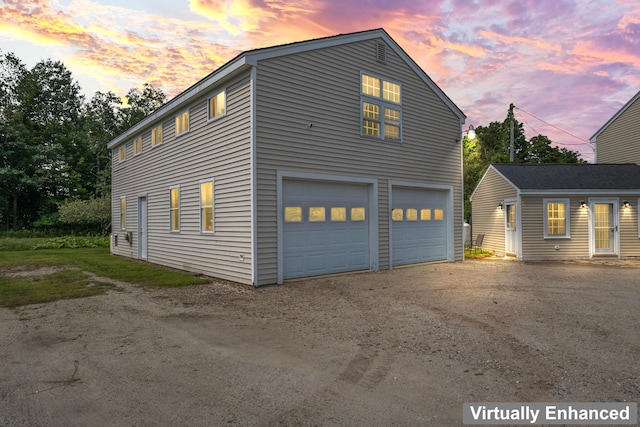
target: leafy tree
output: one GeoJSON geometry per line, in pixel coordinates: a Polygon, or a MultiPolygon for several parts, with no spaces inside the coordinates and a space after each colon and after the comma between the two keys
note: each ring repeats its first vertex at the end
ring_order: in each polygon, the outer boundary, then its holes
{"type": "Polygon", "coordinates": [[[468,222],[471,218],[469,198],[485,171],[491,163],[508,163],[510,159],[510,124],[513,119],[514,135],[514,163],[585,163],[580,158],[579,153],[569,150],[552,146],[552,142],[547,136],[541,135],[534,136],[530,140],[526,139],[522,123],[519,122],[509,113],[503,122],[492,122],[487,126],[476,126],[476,140],[463,139],[463,148],[464,187],[465,195],[465,217],[468,222]]]}
{"type": "Polygon", "coordinates": [[[59,205],[59,217],[61,222],[70,224],[85,225],[98,225],[103,235],[107,235],[111,225],[111,199],[108,195],[107,197],[92,198],[87,200],[69,200],[59,205]]]}
{"type": "Polygon", "coordinates": [[[133,88],[129,90],[126,96],[126,107],[121,109],[122,118],[120,132],[123,132],[140,121],[145,117],[161,107],[166,101],[166,97],[161,89],[157,89],[146,82],[141,89],[137,88],[133,88]]]}

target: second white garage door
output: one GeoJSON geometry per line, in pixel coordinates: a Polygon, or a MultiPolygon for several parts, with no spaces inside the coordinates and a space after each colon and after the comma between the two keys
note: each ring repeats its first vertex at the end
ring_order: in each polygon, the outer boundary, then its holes
{"type": "Polygon", "coordinates": [[[297,180],[283,180],[283,187],[283,245],[283,271],[285,279],[349,271],[370,269],[369,244],[369,186],[361,184],[297,180]]]}
{"type": "Polygon", "coordinates": [[[391,212],[392,240],[392,265],[399,265],[447,259],[447,214],[446,210],[448,195],[448,191],[417,188],[411,188],[393,187],[392,192],[392,208],[391,212]]]}

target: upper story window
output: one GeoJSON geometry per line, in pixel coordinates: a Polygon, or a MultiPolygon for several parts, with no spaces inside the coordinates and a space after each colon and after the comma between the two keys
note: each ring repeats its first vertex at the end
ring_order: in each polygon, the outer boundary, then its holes
{"type": "Polygon", "coordinates": [[[401,141],[401,85],[378,77],[362,73],[361,76],[361,111],[362,119],[361,134],[388,140],[401,141]]]}
{"type": "Polygon", "coordinates": [[[544,238],[566,238],[570,237],[570,222],[569,199],[544,199],[544,238]]]}
{"type": "Polygon", "coordinates": [[[184,111],[184,112],[176,116],[176,123],[175,127],[176,129],[176,135],[179,135],[188,131],[189,129],[189,113],[188,111],[184,111]]]}
{"type": "Polygon", "coordinates": [[[152,140],[152,146],[155,146],[162,143],[162,125],[160,125],[153,129],[152,130],[152,136],[151,134],[152,140]]]}
{"type": "Polygon", "coordinates": [[[215,119],[215,118],[223,116],[226,112],[226,92],[223,90],[215,95],[209,99],[209,120],[215,119]]]}
{"type": "Polygon", "coordinates": [[[137,137],[139,138],[135,139],[133,144],[134,150],[134,155],[138,154],[142,152],[142,139],[141,137],[137,137]]]}
{"type": "Polygon", "coordinates": [[[119,148],[119,160],[120,162],[125,160],[126,158],[126,146],[124,145],[119,148]]]}

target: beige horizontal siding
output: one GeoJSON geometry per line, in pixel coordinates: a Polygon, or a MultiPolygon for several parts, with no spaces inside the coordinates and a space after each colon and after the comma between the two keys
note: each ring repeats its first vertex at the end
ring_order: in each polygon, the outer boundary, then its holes
{"type": "Polygon", "coordinates": [[[640,98],[631,105],[613,122],[597,137],[596,144],[596,163],[633,163],[640,164],[639,136],[640,134],[640,98]]]}
{"type": "Polygon", "coordinates": [[[207,115],[207,98],[224,86],[216,87],[188,105],[190,116],[190,132],[175,136],[175,120],[173,116],[162,118],[163,130],[163,141],[161,145],[151,147],[151,129],[161,122],[153,123],[143,132],[143,152],[134,158],[131,143],[127,143],[127,161],[118,163],[118,149],[113,151],[114,159],[112,191],[113,199],[113,218],[119,219],[120,196],[127,196],[127,229],[134,234],[133,245],[124,242],[118,221],[114,221],[113,232],[121,235],[113,253],[138,258],[137,212],[138,196],[146,194],[148,207],[148,261],[154,263],[245,283],[252,284],[251,263],[251,223],[250,118],[251,104],[250,81],[248,75],[227,84],[227,115],[209,123],[207,115]],[[214,178],[214,235],[200,234],[199,181],[214,178]],[[180,185],[180,233],[172,233],[169,229],[169,187],[180,185]]]}
{"type": "Polygon", "coordinates": [[[472,217],[471,232],[473,242],[480,233],[485,235],[482,246],[484,249],[492,251],[498,256],[505,256],[505,223],[504,210],[498,209],[498,204],[510,199],[516,199],[518,191],[491,167],[483,177],[473,195],[471,207],[472,211],[472,217]]]}
{"type": "MultiPolygon", "coordinates": [[[[258,264],[259,284],[275,283],[277,279],[276,261],[277,253],[276,170],[378,178],[380,268],[388,268],[389,262],[388,207],[387,183],[389,179],[454,186],[454,224],[462,224],[461,177],[460,120],[394,51],[387,49],[387,64],[375,61],[375,40],[371,40],[261,61],[257,64],[257,99],[256,152],[258,239],[258,264]],[[402,143],[361,137],[360,110],[360,71],[370,73],[400,83],[402,87],[402,143]]],[[[462,227],[455,226],[455,259],[462,259],[462,227]]]]}
{"type": "Polygon", "coordinates": [[[588,209],[580,207],[580,202],[584,197],[572,198],[568,195],[538,196],[522,196],[521,200],[522,220],[522,260],[589,258],[589,233],[588,226],[589,222],[588,209]],[[544,199],[569,199],[570,207],[570,238],[544,238],[544,199]]]}

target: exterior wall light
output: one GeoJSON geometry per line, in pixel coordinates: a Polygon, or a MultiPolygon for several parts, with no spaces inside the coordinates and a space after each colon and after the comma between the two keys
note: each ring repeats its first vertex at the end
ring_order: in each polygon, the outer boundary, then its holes
{"type": "Polygon", "coordinates": [[[476,134],[475,129],[473,125],[469,125],[469,128],[467,132],[467,137],[472,140],[476,138],[476,134]]]}
{"type": "Polygon", "coordinates": [[[498,205],[498,209],[502,211],[504,207],[504,205],[501,201],[498,205]]]}
{"type": "Polygon", "coordinates": [[[625,209],[630,207],[630,205],[629,201],[625,200],[623,202],[623,206],[625,209]]]}
{"type": "Polygon", "coordinates": [[[581,200],[580,203],[580,207],[584,209],[585,207],[586,209],[587,205],[585,201],[586,200],[581,200]]]}

